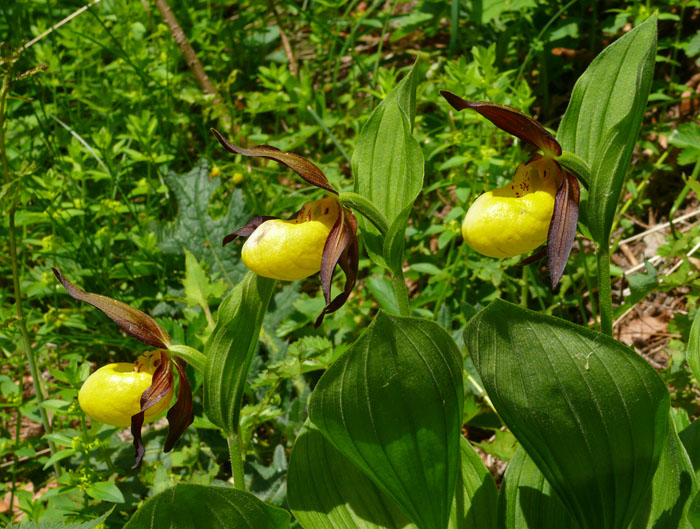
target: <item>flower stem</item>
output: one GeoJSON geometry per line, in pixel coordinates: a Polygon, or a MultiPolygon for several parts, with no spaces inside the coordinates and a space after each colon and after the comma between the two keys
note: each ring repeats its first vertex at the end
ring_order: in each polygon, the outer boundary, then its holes
{"type": "Polygon", "coordinates": [[[199,373],[204,373],[206,358],[200,351],[185,345],[170,345],[167,350],[177,358],[181,358],[194,367],[199,373]]]}
{"type": "MultiPolygon", "coordinates": [[[[41,405],[45,400],[32,345],[26,325],[22,304],[22,297],[19,276],[19,268],[17,256],[17,245],[15,225],[16,199],[11,189],[10,194],[11,205],[8,212],[9,222],[9,246],[13,288],[14,292],[17,322],[28,363],[38,405],[38,410],[45,433],[51,433],[51,427],[46,409],[41,405]]],[[[3,77],[2,88],[0,95],[0,155],[5,182],[9,187],[11,180],[9,166],[7,160],[5,141],[5,115],[7,96],[9,92],[13,71],[11,66],[3,77]]],[[[53,442],[49,440],[48,444],[52,455],[56,453],[56,448],[53,442]]],[[[53,465],[57,477],[60,475],[60,467],[56,461],[53,465]]]]}
{"type": "Polygon", "coordinates": [[[242,445],[240,432],[235,433],[230,433],[227,438],[231,463],[233,483],[234,488],[241,490],[245,490],[246,488],[245,482],[244,463],[242,452],[242,445]]]}
{"type": "Polygon", "coordinates": [[[393,284],[397,299],[400,316],[410,316],[410,308],[408,295],[408,291],[406,286],[402,268],[400,266],[395,270],[393,271],[392,276],[393,284]]]}
{"type": "Polygon", "coordinates": [[[601,331],[605,334],[612,336],[613,331],[612,326],[613,317],[612,300],[611,280],[610,275],[610,251],[607,241],[603,244],[598,246],[596,251],[597,263],[597,274],[601,331]]]}

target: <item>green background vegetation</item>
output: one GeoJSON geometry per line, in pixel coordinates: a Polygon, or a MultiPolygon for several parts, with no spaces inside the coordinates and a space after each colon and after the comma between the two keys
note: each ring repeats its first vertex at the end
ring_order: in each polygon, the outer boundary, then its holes
{"type": "MultiPolygon", "coordinates": [[[[441,88],[465,97],[515,106],[556,130],[576,80],[601,49],[658,9],[660,14],[658,55],[650,99],[614,231],[613,288],[616,299],[616,335],[642,352],[671,387],[673,404],[697,416],[697,388],[683,360],[700,285],[694,253],[700,234],[694,216],[650,234],[648,229],[697,210],[697,178],[700,171],[700,2],[679,0],[639,2],[553,1],[316,1],[172,2],[171,7],[217,92],[205,95],[154,3],[103,0],[25,50],[14,68],[19,74],[44,62],[46,71],[15,81],[6,108],[5,139],[11,180],[20,184],[2,187],[0,233],[0,499],[15,496],[24,519],[93,520],[116,504],[105,526],[121,527],[142,500],[181,481],[197,484],[225,483],[232,476],[225,442],[202,412],[201,391],[195,393],[195,422],[170,455],[159,452],[166,432],[161,424],[145,431],[147,454],[141,471],[129,472],[133,447],[116,428],[87,422],[76,402],[78,387],[93,367],[110,362],[134,360],[145,347],[124,335],[101,314],[67,297],[49,269],[54,265],[79,286],[138,307],[157,318],[175,340],[200,349],[214,326],[186,285],[186,254],[191,261],[190,278],[200,268],[206,273],[207,301],[213,313],[229,287],[239,282],[245,272],[236,244],[221,248],[221,240],[256,214],[288,216],[307,201],[322,197],[278,164],[229,155],[211,136],[212,126],[239,145],[269,144],[314,160],[337,189],[352,190],[349,154],[369,113],[415,61],[419,61],[415,135],[425,155],[425,185],[409,221],[405,272],[414,314],[438,320],[464,348],[460,332],[469,318],[497,297],[586,325],[595,315],[593,248],[580,237],[559,288],[552,293],[542,263],[520,266],[518,258],[499,260],[481,257],[461,242],[460,223],[470,203],[481,191],[505,184],[527,154],[476,114],[454,112],[437,94],[441,88]],[[44,405],[52,417],[52,433],[44,437],[15,315],[7,216],[13,198],[17,200],[16,220],[24,311],[48,398],[44,405]],[[651,258],[645,273],[622,274],[651,258]],[[47,437],[61,450],[51,459],[47,437]],[[57,481],[52,464],[61,466],[57,481]]],[[[392,285],[363,257],[358,284],[348,303],[316,330],[312,324],[324,304],[317,279],[278,287],[265,322],[242,414],[251,492],[274,505],[285,505],[287,456],[305,416],[310,392],[322,372],[359,336],[379,307],[397,311],[392,285]]],[[[12,0],[0,4],[0,42],[19,47],[81,7],[79,2],[12,0]]],[[[470,377],[464,409],[467,436],[481,448],[491,470],[498,476],[515,451],[515,441],[484,403],[481,389],[470,377]]],[[[190,372],[195,391],[202,378],[190,372]]],[[[0,521],[12,521],[7,510],[0,521]]]]}

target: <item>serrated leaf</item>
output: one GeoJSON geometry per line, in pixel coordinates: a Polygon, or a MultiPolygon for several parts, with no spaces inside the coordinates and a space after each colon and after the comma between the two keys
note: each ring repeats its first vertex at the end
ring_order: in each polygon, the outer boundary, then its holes
{"type": "Polygon", "coordinates": [[[183,283],[186,299],[188,306],[200,306],[210,320],[211,314],[209,308],[209,297],[221,297],[229,287],[222,281],[211,283],[194,255],[185,248],[185,278],[183,283]]]}
{"type": "Polygon", "coordinates": [[[199,529],[203,527],[210,529],[288,529],[290,519],[289,513],[281,509],[265,504],[250,493],[231,488],[188,484],[180,484],[148,499],[136,512],[123,529],[199,529]]]}
{"type": "Polygon", "coordinates": [[[499,496],[498,514],[500,527],[511,529],[578,529],[578,525],[570,514],[537,466],[521,445],[516,452],[505,473],[499,496]]]}
{"type": "Polygon", "coordinates": [[[465,342],[486,390],[500,416],[538,466],[582,529],[617,529],[627,526],[641,502],[655,472],[668,434],[669,392],[655,371],[636,353],[610,337],[552,317],[533,312],[497,299],[471,320],[465,331],[465,342]]]}
{"type": "Polygon", "coordinates": [[[229,433],[238,433],[242,398],[252,358],[256,348],[263,319],[277,281],[248,272],[241,283],[232,290],[220,306],[216,326],[206,344],[204,352],[206,359],[204,374],[204,405],[207,416],[215,424],[229,433]]]}
{"type": "Polygon", "coordinates": [[[226,213],[221,219],[212,219],[208,212],[208,207],[214,193],[220,185],[220,178],[210,178],[206,160],[201,160],[189,173],[178,175],[171,172],[165,178],[166,183],[173,192],[177,203],[178,213],[174,223],[167,225],[162,224],[157,226],[157,233],[160,247],[167,253],[180,255],[184,248],[188,250],[201,262],[206,262],[214,278],[223,278],[229,285],[237,284],[247,271],[237,252],[232,247],[222,248],[222,240],[236,228],[244,225],[251,215],[247,212],[241,189],[235,189],[231,194],[226,213]]]}
{"type": "Polygon", "coordinates": [[[346,457],[359,468],[422,529],[446,529],[458,465],[462,401],[463,397],[461,356],[453,340],[438,324],[428,320],[390,316],[380,311],[365,332],[351,348],[325,372],[313,392],[309,408],[309,418],[326,438],[346,457]]]}

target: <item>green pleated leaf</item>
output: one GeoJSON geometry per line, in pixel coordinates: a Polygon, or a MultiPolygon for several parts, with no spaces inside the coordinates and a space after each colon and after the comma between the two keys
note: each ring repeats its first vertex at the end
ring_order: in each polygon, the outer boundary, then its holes
{"type": "MultiPolygon", "coordinates": [[[[422,151],[417,141],[412,137],[412,131],[415,112],[416,82],[415,66],[375,109],[361,131],[352,159],[353,173],[355,177],[354,191],[369,199],[383,215],[390,227],[401,213],[412,205],[421,189],[423,183],[424,161],[422,151]]],[[[368,251],[375,261],[383,266],[383,241],[376,227],[362,217],[360,223],[368,251]]],[[[401,235],[405,229],[405,222],[400,231],[401,235]]]]}
{"type": "Polygon", "coordinates": [[[123,529],[209,529],[289,529],[290,513],[266,504],[250,493],[231,488],[188,484],[179,484],[147,500],[125,525],[123,529]]]}
{"type": "Polygon", "coordinates": [[[249,271],[242,281],[230,292],[219,308],[217,324],[205,347],[206,363],[204,373],[204,405],[207,416],[215,424],[231,434],[238,431],[242,396],[251,362],[258,340],[260,330],[275,284],[274,280],[259,276],[249,271]]]}
{"type": "Polygon", "coordinates": [[[700,382],[700,310],[697,310],[692,324],[688,341],[686,356],[686,359],[696,380],[700,382]]]}
{"type": "MultiPolygon", "coordinates": [[[[390,498],[386,495],[348,459],[344,456],[311,424],[307,422],[307,427],[296,440],[292,453],[288,475],[288,503],[294,515],[305,529],[417,529],[390,498]]],[[[461,438],[461,471],[458,475],[457,486],[450,515],[448,529],[496,529],[497,488],[488,470],[467,440],[461,438]]]]}
{"type": "Polygon", "coordinates": [[[578,525],[561,501],[533,460],[528,455],[521,445],[511,460],[505,474],[501,489],[498,509],[499,529],[578,529],[578,525]]]}
{"type": "Polygon", "coordinates": [[[540,469],[582,529],[621,529],[630,522],[652,479],[668,434],[669,394],[664,384],[653,369],[638,355],[612,338],[558,319],[533,312],[497,299],[469,322],[465,331],[465,343],[496,410],[540,469]]]}
{"type": "Polygon", "coordinates": [[[490,473],[477,453],[467,440],[461,436],[460,443],[461,469],[458,480],[449,527],[457,529],[497,529],[497,522],[498,490],[490,473]]]}
{"type": "Polygon", "coordinates": [[[607,243],[616,207],[640,127],[652,81],[656,50],[657,28],[657,17],[654,15],[602,51],[576,83],[569,105],[558,130],[557,138],[565,151],[573,152],[591,166],[589,197],[587,217],[592,236],[600,244],[607,243]]]}
{"type": "Polygon", "coordinates": [[[305,529],[416,529],[394,502],[378,489],[370,479],[344,456],[312,425],[307,424],[308,428],[301,433],[295,442],[292,453],[287,478],[287,501],[294,515],[305,529]]]}
{"type": "Polygon", "coordinates": [[[359,340],[321,377],[312,395],[309,409],[310,419],[319,430],[339,451],[368,476],[385,493],[422,529],[446,529],[448,521],[458,466],[463,392],[462,385],[462,358],[453,340],[437,323],[426,320],[393,316],[380,312],[359,340]]]}
{"type": "Polygon", "coordinates": [[[679,433],[679,437],[683,444],[692,464],[697,477],[700,481],[700,422],[696,419],[679,433]]]}
{"type": "Polygon", "coordinates": [[[651,485],[642,504],[629,529],[691,529],[692,525],[688,519],[688,513],[692,499],[698,491],[698,484],[692,464],[684,447],[670,420],[670,434],[651,485]]]}

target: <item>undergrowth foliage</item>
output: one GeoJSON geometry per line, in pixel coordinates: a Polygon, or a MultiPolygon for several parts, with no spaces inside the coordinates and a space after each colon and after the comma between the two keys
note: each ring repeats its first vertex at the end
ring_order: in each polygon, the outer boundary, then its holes
{"type": "Polygon", "coordinates": [[[0,519],[7,527],[313,529],[690,529],[700,527],[700,437],[697,402],[700,361],[698,286],[700,135],[700,41],[693,31],[700,13],[698,2],[674,0],[631,4],[588,2],[272,2],[156,4],[100,1],[79,10],[37,2],[2,5],[0,128],[2,236],[0,327],[0,519]]]}

